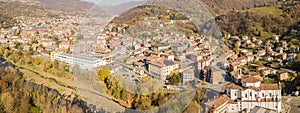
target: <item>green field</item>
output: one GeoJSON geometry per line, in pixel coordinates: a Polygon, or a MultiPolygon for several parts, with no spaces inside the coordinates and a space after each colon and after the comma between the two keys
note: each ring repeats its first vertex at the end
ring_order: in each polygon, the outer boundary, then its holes
{"type": "Polygon", "coordinates": [[[279,7],[281,6],[269,6],[267,7],[261,7],[248,9],[247,11],[260,13],[263,14],[271,14],[277,16],[278,16],[282,15],[282,11],[279,7]]]}

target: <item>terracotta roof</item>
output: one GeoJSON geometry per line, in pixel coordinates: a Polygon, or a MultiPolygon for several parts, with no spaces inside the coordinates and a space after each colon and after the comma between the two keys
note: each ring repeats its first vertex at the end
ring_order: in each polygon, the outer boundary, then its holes
{"type": "Polygon", "coordinates": [[[225,85],[227,86],[225,87],[227,87],[231,89],[238,89],[242,90],[244,88],[240,86],[233,83],[229,83],[225,85]]]}
{"type": "Polygon", "coordinates": [[[186,70],[185,70],[181,73],[186,74],[194,74],[194,69],[188,69],[186,70]]]}
{"type": "Polygon", "coordinates": [[[263,90],[280,90],[281,89],[280,84],[281,83],[269,84],[262,83],[260,86],[260,89],[263,90]]]}
{"type": "Polygon", "coordinates": [[[213,108],[213,109],[216,108],[217,108],[224,104],[230,103],[234,103],[234,100],[230,99],[227,95],[224,94],[216,98],[212,101],[209,101],[204,104],[213,108]]]}
{"type": "Polygon", "coordinates": [[[256,91],[260,91],[261,89],[257,87],[251,86],[249,86],[244,89],[252,89],[256,91]]]}
{"type": "Polygon", "coordinates": [[[150,64],[155,65],[161,67],[172,66],[173,65],[180,64],[176,61],[174,61],[166,59],[162,59],[157,61],[156,60],[152,61],[154,60],[150,61],[150,64]]]}
{"type": "Polygon", "coordinates": [[[247,76],[247,77],[242,78],[242,82],[249,83],[253,83],[261,81],[258,77],[251,76],[247,76]]]}

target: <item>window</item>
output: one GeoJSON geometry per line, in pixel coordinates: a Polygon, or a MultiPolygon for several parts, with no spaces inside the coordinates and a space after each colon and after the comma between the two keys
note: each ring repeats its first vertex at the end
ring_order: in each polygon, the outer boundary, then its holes
{"type": "Polygon", "coordinates": [[[237,96],[236,92],[235,95],[236,96],[237,96]]]}
{"type": "Polygon", "coordinates": [[[252,92],[250,92],[250,97],[252,97],[252,92]]]}
{"type": "Polygon", "coordinates": [[[247,98],[247,94],[245,94],[246,99],[247,98]]]}
{"type": "Polygon", "coordinates": [[[271,97],[271,93],[269,93],[270,98],[271,97]]]}
{"type": "Polygon", "coordinates": [[[262,93],[262,97],[264,97],[264,93],[262,93]]]}

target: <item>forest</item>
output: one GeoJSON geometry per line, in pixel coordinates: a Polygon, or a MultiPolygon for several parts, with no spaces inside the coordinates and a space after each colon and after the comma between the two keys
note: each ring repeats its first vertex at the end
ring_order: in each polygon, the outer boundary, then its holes
{"type": "MultiPolygon", "coordinates": [[[[278,5],[278,7],[273,7],[274,8],[279,8],[282,12],[282,14],[280,15],[276,15],[276,13],[281,13],[281,12],[274,12],[274,14],[269,14],[261,13],[257,11],[256,12],[247,10],[243,11],[234,11],[224,15],[219,16],[215,19],[224,35],[225,34],[228,34],[235,35],[239,36],[244,35],[259,37],[264,38],[269,38],[273,35],[280,35],[284,34],[289,31],[291,27],[295,24],[300,21],[299,19],[300,13],[300,4],[287,4],[281,3],[283,4],[278,5]]],[[[273,6],[265,6],[267,7],[271,7],[273,6]]]]}

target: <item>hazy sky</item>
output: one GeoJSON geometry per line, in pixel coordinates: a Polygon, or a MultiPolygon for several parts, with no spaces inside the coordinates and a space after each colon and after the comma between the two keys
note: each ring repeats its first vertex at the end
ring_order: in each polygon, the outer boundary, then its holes
{"type": "Polygon", "coordinates": [[[126,2],[133,1],[146,1],[144,0],[85,0],[87,1],[91,1],[92,2],[101,4],[106,5],[115,5],[126,2]]]}

